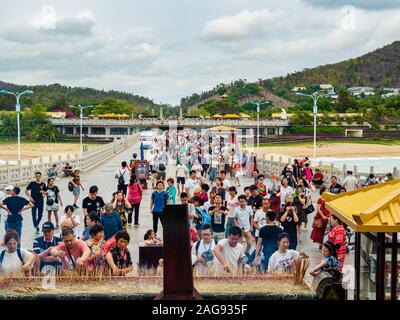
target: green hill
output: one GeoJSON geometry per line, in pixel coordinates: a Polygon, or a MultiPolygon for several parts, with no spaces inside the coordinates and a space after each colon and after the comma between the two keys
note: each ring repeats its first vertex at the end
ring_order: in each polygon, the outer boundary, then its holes
{"type": "Polygon", "coordinates": [[[264,98],[271,101],[276,107],[288,107],[299,101],[291,92],[292,88],[298,86],[304,86],[311,91],[318,88],[319,84],[332,84],[337,92],[352,86],[365,86],[379,88],[400,86],[400,41],[396,41],[391,44],[362,56],[337,63],[307,69],[283,76],[265,80],[259,79],[258,83],[248,83],[244,80],[233,81],[229,84],[222,84],[218,85],[211,90],[199,94],[195,93],[190,96],[181,99],[181,106],[194,110],[199,106],[212,100],[219,100],[224,93],[232,104],[240,105],[247,97],[260,99],[264,98]]]}
{"type": "Polygon", "coordinates": [[[330,84],[334,85],[336,92],[349,87],[358,86],[364,86],[377,88],[392,87],[400,87],[400,41],[396,41],[391,44],[359,57],[333,64],[326,65],[308,69],[290,74],[286,76],[278,77],[262,81],[265,88],[284,98],[293,99],[290,91],[293,87],[302,86],[312,89],[321,84],[330,84]]]}
{"type": "MultiPolygon", "coordinates": [[[[27,86],[23,86],[7,83],[0,81],[0,89],[6,89],[12,91],[20,91],[28,89],[34,91],[34,95],[24,97],[23,100],[22,107],[29,108],[36,104],[41,104],[49,111],[57,109],[65,109],[70,105],[76,105],[99,104],[108,99],[122,100],[138,107],[148,107],[146,108],[158,107],[150,98],[119,91],[112,90],[108,91],[92,89],[93,88],[63,86],[59,84],[27,86]]],[[[14,110],[15,101],[13,97],[4,95],[0,95],[0,110],[14,110]]]]}

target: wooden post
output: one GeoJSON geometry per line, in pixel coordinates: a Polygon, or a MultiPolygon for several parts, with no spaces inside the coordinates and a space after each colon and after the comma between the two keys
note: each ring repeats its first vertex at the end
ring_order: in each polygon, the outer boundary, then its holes
{"type": "Polygon", "coordinates": [[[191,259],[190,237],[188,225],[188,216],[187,205],[167,205],[164,210],[162,222],[163,227],[164,245],[164,259],[163,280],[164,284],[163,291],[154,300],[201,300],[201,297],[194,287],[193,280],[193,275],[191,259]]]}

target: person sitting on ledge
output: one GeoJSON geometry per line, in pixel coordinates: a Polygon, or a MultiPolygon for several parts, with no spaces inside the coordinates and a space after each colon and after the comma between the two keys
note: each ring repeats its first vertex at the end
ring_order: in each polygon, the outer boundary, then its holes
{"type": "Polygon", "coordinates": [[[73,173],[72,166],[67,162],[65,166],[64,167],[63,171],[66,178],[67,177],[72,176],[73,173]]]}
{"type": "Polygon", "coordinates": [[[336,250],[340,249],[340,244],[335,244],[331,241],[327,240],[323,245],[322,249],[323,259],[320,264],[316,266],[310,271],[310,275],[315,276],[321,271],[338,270],[340,265],[340,260],[338,259],[336,250]]]}
{"type": "Polygon", "coordinates": [[[324,176],[317,167],[315,170],[315,171],[312,182],[313,182],[316,187],[321,187],[323,184],[323,180],[324,176]]]}

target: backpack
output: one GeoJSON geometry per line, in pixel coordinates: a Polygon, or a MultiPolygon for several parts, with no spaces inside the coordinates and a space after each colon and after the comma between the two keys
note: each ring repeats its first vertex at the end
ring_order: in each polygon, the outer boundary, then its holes
{"type": "Polygon", "coordinates": [[[126,170],[122,173],[121,174],[121,170],[119,170],[120,176],[118,178],[118,185],[123,185],[125,184],[125,180],[124,175],[126,171],[126,170]]]}
{"type": "MultiPolygon", "coordinates": [[[[17,254],[22,264],[24,265],[24,262],[22,256],[21,249],[19,248],[17,248],[17,254]]],[[[7,250],[3,250],[0,254],[0,264],[2,264],[6,251],[7,250]]]]}
{"type": "Polygon", "coordinates": [[[73,191],[74,187],[71,181],[68,183],[68,189],[71,193],[73,191]]]}
{"type": "MultiPolygon", "coordinates": [[[[200,240],[196,242],[195,251],[196,249],[196,258],[198,255],[198,250],[200,246],[201,240],[200,240]]],[[[213,241],[215,245],[215,243],[214,238],[213,240],[212,238],[212,243],[213,241]]]]}
{"type": "Polygon", "coordinates": [[[159,171],[165,171],[166,169],[165,164],[162,162],[161,162],[158,167],[159,171]]]}

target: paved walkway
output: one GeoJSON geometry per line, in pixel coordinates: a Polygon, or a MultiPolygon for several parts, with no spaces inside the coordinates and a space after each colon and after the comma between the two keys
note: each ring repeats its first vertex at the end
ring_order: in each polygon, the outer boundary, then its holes
{"type": "MultiPolygon", "coordinates": [[[[102,196],[106,203],[112,200],[112,193],[116,190],[117,182],[114,176],[122,161],[130,161],[133,152],[140,154],[139,149],[139,143],[118,154],[113,158],[106,162],[101,164],[88,172],[83,172],[81,177],[82,183],[85,189],[82,193],[78,203],[79,207],[78,211],[81,217],[82,224],[78,229],[81,235],[83,228],[83,215],[81,207],[82,199],[87,196],[90,186],[95,185],[99,186],[99,195],[102,196]]],[[[146,231],[152,228],[152,217],[149,207],[152,189],[146,189],[143,194],[143,198],[140,209],[139,227],[129,227],[128,231],[131,237],[131,241],[129,247],[131,251],[133,260],[138,263],[138,245],[143,241],[143,237],[146,231]]],[[[321,253],[318,249],[318,245],[312,243],[310,239],[312,215],[309,215],[309,221],[308,232],[302,232],[302,242],[298,245],[298,250],[303,250],[309,254],[311,259],[311,267],[319,263],[322,258],[321,253]]],[[[33,239],[37,237],[34,230],[30,210],[23,212],[24,217],[22,233],[22,247],[28,249],[32,248],[33,239]]],[[[67,186],[68,179],[62,178],[56,181],[56,185],[60,188],[62,198],[65,205],[73,203],[72,193],[68,191],[67,186]]],[[[253,183],[250,178],[242,178],[241,185],[238,194],[242,192],[244,187],[253,183]]],[[[175,175],[175,165],[168,165],[167,170],[167,178],[175,175]]],[[[353,255],[352,253],[346,257],[346,264],[353,264],[353,255]]],[[[316,191],[312,197],[315,205],[319,195],[316,191]]],[[[0,232],[1,240],[4,235],[4,225],[2,224],[0,232]]],[[[47,218],[47,212],[45,212],[41,223],[45,222],[47,218]]],[[[162,226],[157,234],[162,238],[162,226]]],[[[60,217],[63,213],[64,207],[60,211],[60,217]]],[[[266,184],[273,184],[268,179],[266,184]]],[[[177,199],[178,204],[180,199],[177,199]]]]}

